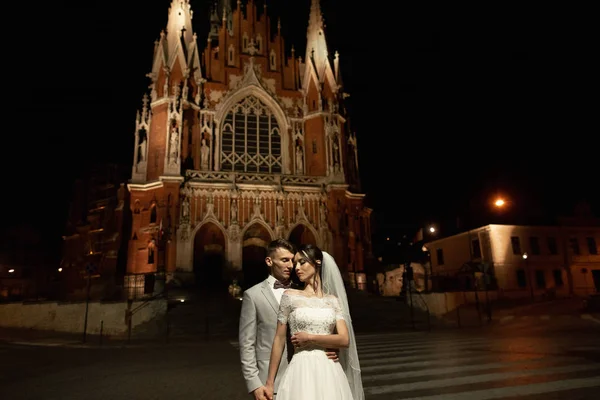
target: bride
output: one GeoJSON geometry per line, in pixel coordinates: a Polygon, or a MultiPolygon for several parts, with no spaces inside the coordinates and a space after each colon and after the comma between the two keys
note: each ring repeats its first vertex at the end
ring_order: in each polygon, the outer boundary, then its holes
{"type": "Polygon", "coordinates": [[[279,307],[277,328],[272,348],[266,385],[268,398],[272,400],[275,379],[286,341],[286,330],[289,325],[295,352],[293,357],[280,381],[277,394],[277,400],[364,400],[360,369],[355,340],[348,305],[346,293],[339,269],[333,258],[315,246],[309,244],[301,246],[293,258],[297,277],[306,285],[303,290],[288,289],[284,292],[279,307]],[[332,361],[325,354],[325,348],[340,348],[339,362],[332,361]]]}

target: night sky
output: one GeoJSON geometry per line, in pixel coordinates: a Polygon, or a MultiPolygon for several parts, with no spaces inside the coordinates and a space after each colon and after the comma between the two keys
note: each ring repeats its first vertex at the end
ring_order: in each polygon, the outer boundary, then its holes
{"type": "MultiPolygon", "coordinates": [[[[360,170],[368,207],[374,208],[374,229],[380,234],[411,232],[424,223],[450,224],[469,204],[470,210],[487,210],[495,193],[508,196],[521,216],[569,213],[579,200],[588,200],[599,216],[598,136],[597,99],[597,71],[591,72],[597,46],[592,46],[583,10],[516,8],[510,9],[492,5],[458,8],[437,8],[439,3],[369,2],[367,6],[350,6],[347,0],[321,0],[330,52],[339,51],[353,128],[358,136],[360,170]]],[[[54,246],[64,226],[73,179],[91,162],[131,163],[135,117],[148,86],[155,40],[166,26],[170,0],[129,0],[125,2],[71,1],[26,6],[19,20],[23,28],[14,31],[4,65],[14,72],[3,77],[11,94],[5,97],[16,109],[5,123],[4,142],[8,149],[27,149],[18,157],[19,150],[5,151],[6,179],[14,194],[3,196],[9,208],[3,227],[9,232],[15,225],[26,224],[39,231],[47,248],[54,246]]],[[[303,57],[310,0],[269,0],[269,14],[281,17],[286,41],[303,57]]],[[[192,0],[194,28],[202,43],[208,34],[206,8],[212,1],[192,0]]]]}

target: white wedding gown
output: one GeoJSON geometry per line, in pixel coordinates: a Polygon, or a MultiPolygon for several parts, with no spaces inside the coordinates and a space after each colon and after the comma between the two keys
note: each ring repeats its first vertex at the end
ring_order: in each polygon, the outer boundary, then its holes
{"type": "MultiPolygon", "coordinates": [[[[340,363],[328,359],[324,348],[314,345],[310,345],[296,350],[293,357],[279,383],[276,400],[353,400],[349,383],[340,363]]],[[[287,290],[282,297],[278,314],[278,321],[288,324],[292,335],[298,332],[305,332],[316,335],[326,335],[334,333],[337,320],[343,319],[342,311],[336,296],[326,296],[322,298],[305,296],[303,292],[299,291],[287,290]]]]}

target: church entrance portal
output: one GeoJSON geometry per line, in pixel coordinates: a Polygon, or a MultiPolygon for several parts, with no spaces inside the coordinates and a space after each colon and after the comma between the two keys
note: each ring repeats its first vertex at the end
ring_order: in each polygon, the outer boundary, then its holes
{"type": "Polygon", "coordinates": [[[243,238],[242,263],[243,279],[241,284],[243,291],[262,281],[269,275],[269,269],[265,262],[266,254],[266,248],[272,239],[266,228],[259,224],[255,224],[247,229],[243,238]]]}
{"type": "Polygon", "coordinates": [[[225,239],[222,232],[216,225],[210,223],[203,226],[197,233],[194,240],[194,273],[196,285],[200,290],[211,291],[226,291],[228,283],[225,272],[225,239]]]}
{"type": "Polygon", "coordinates": [[[316,239],[311,231],[306,226],[302,225],[297,225],[290,234],[289,241],[297,247],[303,244],[310,244],[318,246],[316,239]]]}

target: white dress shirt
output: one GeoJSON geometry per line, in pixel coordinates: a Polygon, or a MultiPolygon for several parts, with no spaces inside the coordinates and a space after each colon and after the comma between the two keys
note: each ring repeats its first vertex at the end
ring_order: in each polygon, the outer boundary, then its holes
{"type": "Polygon", "coordinates": [[[275,289],[273,286],[276,281],[276,279],[273,275],[269,275],[268,279],[267,277],[268,283],[275,297],[278,304],[280,303],[283,292],[287,289],[281,288],[275,289]]]}

